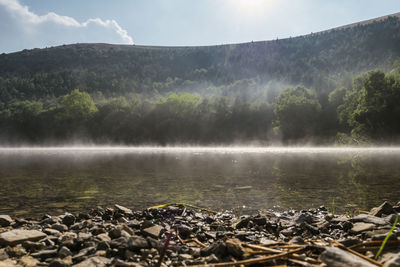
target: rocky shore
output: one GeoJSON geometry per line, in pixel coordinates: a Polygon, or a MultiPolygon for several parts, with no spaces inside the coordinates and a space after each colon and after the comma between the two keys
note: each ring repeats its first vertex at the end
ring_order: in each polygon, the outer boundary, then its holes
{"type": "Polygon", "coordinates": [[[58,216],[44,215],[40,220],[27,218],[12,218],[7,215],[0,215],[0,267],[25,266],[48,266],[53,267],[76,266],[114,266],[118,267],[133,266],[185,266],[190,265],[213,266],[243,266],[247,265],[264,266],[400,266],[400,224],[394,225],[400,209],[400,202],[395,205],[386,202],[368,212],[359,211],[346,215],[337,215],[330,212],[323,206],[315,209],[279,212],[270,210],[260,211],[255,215],[239,216],[232,211],[216,212],[187,205],[171,205],[139,211],[134,211],[119,205],[104,209],[99,207],[86,212],[74,214],[68,213],[58,216]],[[376,257],[383,241],[393,230],[380,256],[376,257]]]}

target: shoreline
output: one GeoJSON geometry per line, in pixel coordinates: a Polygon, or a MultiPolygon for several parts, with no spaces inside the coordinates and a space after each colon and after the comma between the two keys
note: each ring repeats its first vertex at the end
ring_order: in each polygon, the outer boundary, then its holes
{"type": "Polygon", "coordinates": [[[338,215],[324,207],[298,211],[292,210],[285,211],[261,210],[256,214],[239,216],[232,211],[216,212],[185,204],[177,205],[173,203],[148,209],[135,211],[117,204],[110,208],[97,208],[75,214],[67,213],[57,216],[44,215],[40,220],[13,218],[7,215],[0,215],[0,266],[154,266],[186,266],[190,265],[211,266],[236,266],[258,264],[269,266],[288,264],[292,266],[349,266],[353,264],[361,266],[397,266],[388,264],[392,262],[400,263],[400,224],[393,225],[400,211],[400,202],[394,205],[386,202],[368,212],[338,215]],[[375,261],[375,256],[392,227],[392,232],[381,255],[375,261]]]}

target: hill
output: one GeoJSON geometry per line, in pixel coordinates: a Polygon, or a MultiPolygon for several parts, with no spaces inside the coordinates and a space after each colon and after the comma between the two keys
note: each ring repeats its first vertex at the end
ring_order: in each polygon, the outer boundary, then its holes
{"type": "MultiPolygon", "coordinates": [[[[4,103],[17,99],[42,99],[48,97],[58,97],[67,93],[76,88],[92,93],[99,92],[106,96],[124,95],[129,93],[162,94],[173,91],[187,91],[194,92],[212,86],[216,87],[229,85],[244,79],[253,79],[245,84],[254,83],[264,86],[272,82],[278,82],[285,85],[302,84],[319,92],[328,92],[343,84],[349,75],[376,68],[387,70],[391,68],[395,60],[400,58],[400,20],[398,13],[393,15],[309,35],[286,39],[215,46],[193,47],[163,47],[99,44],[82,44],[66,45],[42,49],[25,50],[20,52],[0,55],[0,100],[4,103]]],[[[229,92],[233,88],[221,89],[229,92]]]]}

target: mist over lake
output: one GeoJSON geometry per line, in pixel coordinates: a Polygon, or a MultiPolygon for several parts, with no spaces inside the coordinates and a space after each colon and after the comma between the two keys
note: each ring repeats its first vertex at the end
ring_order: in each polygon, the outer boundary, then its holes
{"type": "Polygon", "coordinates": [[[237,208],[238,212],[281,207],[285,209],[306,209],[324,204],[329,207],[334,199],[338,211],[352,211],[356,209],[368,209],[384,200],[397,201],[400,186],[397,182],[400,174],[400,148],[315,148],[299,147],[295,148],[283,147],[266,148],[260,147],[182,147],[161,148],[153,147],[65,147],[63,148],[0,148],[0,198],[1,202],[0,213],[15,214],[24,216],[48,213],[58,213],[65,210],[77,211],[98,205],[105,206],[120,203],[137,208],[145,208],[154,205],[172,202],[184,202],[219,210],[237,208]]]}

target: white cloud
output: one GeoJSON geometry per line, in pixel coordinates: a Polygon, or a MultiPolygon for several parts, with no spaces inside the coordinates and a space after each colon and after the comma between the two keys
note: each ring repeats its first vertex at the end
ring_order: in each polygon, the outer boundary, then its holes
{"type": "Polygon", "coordinates": [[[38,15],[30,11],[28,7],[22,5],[16,0],[0,0],[0,32],[1,36],[0,43],[0,52],[7,52],[16,51],[27,48],[41,47],[65,44],[74,43],[94,42],[128,44],[133,44],[133,38],[114,20],[103,20],[99,18],[93,18],[81,23],[71,17],[61,15],[51,12],[45,15],[38,15]]]}

